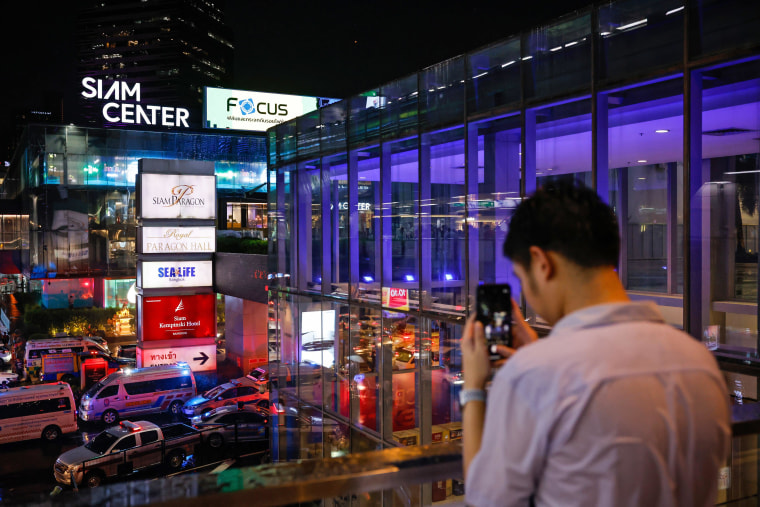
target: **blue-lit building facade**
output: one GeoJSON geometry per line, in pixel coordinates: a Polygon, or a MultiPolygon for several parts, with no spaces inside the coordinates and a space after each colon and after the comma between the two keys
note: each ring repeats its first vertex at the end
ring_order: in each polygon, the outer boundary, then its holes
{"type": "MultiPolygon", "coordinates": [[[[458,339],[479,283],[510,283],[519,301],[521,288],[501,250],[512,211],[520,200],[548,181],[575,180],[595,189],[614,208],[620,223],[622,246],[619,274],[631,298],[656,302],[667,321],[714,349],[731,387],[747,399],[757,399],[758,299],[758,205],[760,181],[760,9],[748,1],[621,0],[603,3],[406,76],[268,130],[271,299],[276,317],[277,362],[271,373],[281,379],[276,397],[322,429],[321,438],[280,435],[278,459],[327,456],[397,445],[427,444],[460,438],[458,339]]],[[[522,301],[525,314],[541,333],[549,330],[522,301]]],[[[432,500],[442,498],[433,485],[432,500]]]]}
{"type": "Polygon", "coordinates": [[[48,308],[85,307],[121,307],[129,303],[127,295],[135,280],[136,258],[135,180],[139,158],[204,160],[214,162],[217,178],[219,228],[231,234],[264,237],[267,231],[265,210],[266,160],[265,138],[261,135],[213,132],[162,131],[86,128],[73,126],[29,125],[25,130],[3,184],[3,226],[9,229],[8,238],[14,240],[2,243],[4,271],[12,271],[14,266],[18,268],[15,278],[19,283],[29,284],[23,289],[42,292],[42,304],[48,308]]]}

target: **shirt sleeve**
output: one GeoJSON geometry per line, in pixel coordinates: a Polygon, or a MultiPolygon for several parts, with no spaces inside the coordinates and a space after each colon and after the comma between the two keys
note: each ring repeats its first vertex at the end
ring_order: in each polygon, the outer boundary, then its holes
{"type": "Polygon", "coordinates": [[[546,433],[540,430],[535,403],[528,403],[531,389],[527,386],[525,379],[521,381],[501,370],[494,379],[489,392],[481,447],[471,463],[467,476],[465,492],[467,505],[476,506],[527,506],[538,484],[546,450],[546,433]]]}

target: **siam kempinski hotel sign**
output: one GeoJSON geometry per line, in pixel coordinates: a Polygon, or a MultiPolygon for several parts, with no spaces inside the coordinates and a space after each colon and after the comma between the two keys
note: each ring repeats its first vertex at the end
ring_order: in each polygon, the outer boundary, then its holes
{"type": "Polygon", "coordinates": [[[215,227],[190,227],[186,226],[180,227],[153,227],[147,226],[141,228],[141,235],[140,242],[142,246],[142,253],[147,254],[206,253],[215,253],[216,231],[215,227]]]}

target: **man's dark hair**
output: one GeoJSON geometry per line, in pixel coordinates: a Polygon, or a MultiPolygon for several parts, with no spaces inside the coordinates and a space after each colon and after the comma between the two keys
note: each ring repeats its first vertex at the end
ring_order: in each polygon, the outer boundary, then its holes
{"type": "Polygon", "coordinates": [[[545,186],[536,191],[534,195],[520,203],[512,216],[503,249],[506,256],[526,268],[530,266],[530,258],[529,247],[534,246],[561,254],[565,258],[583,268],[592,268],[606,266],[616,267],[619,261],[620,241],[618,226],[613,210],[601,200],[595,191],[579,185],[560,183],[545,186]]]}

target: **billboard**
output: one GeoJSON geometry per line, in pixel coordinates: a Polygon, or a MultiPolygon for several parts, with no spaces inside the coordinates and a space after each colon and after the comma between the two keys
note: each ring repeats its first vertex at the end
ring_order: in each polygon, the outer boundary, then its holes
{"type": "Polygon", "coordinates": [[[146,227],[141,227],[141,254],[153,254],[202,253],[215,253],[216,235],[215,227],[146,227]]]}
{"type": "Polygon", "coordinates": [[[216,337],[216,294],[149,297],[138,296],[138,309],[142,324],[142,342],[184,338],[201,338],[216,337]]]}
{"type": "Polygon", "coordinates": [[[191,175],[143,173],[138,175],[140,187],[140,217],[144,219],[216,219],[216,177],[212,175],[191,175]]]}
{"type": "Polygon", "coordinates": [[[203,261],[180,261],[152,262],[142,261],[138,273],[138,286],[143,289],[153,289],[199,287],[213,286],[213,260],[203,261]]]}
{"type": "Polygon", "coordinates": [[[338,101],[334,99],[295,95],[280,94],[219,88],[206,87],[204,91],[204,124],[205,128],[230,129],[263,132],[269,128],[278,124],[308,113],[330,103],[338,101]]]}
{"type": "Polygon", "coordinates": [[[142,367],[162,365],[167,364],[174,364],[178,362],[186,362],[190,367],[193,372],[216,370],[217,365],[216,358],[216,346],[213,342],[212,344],[175,347],[157,348],[145,349],[138,346],[136,349],[137,363],[142,367]]]}

